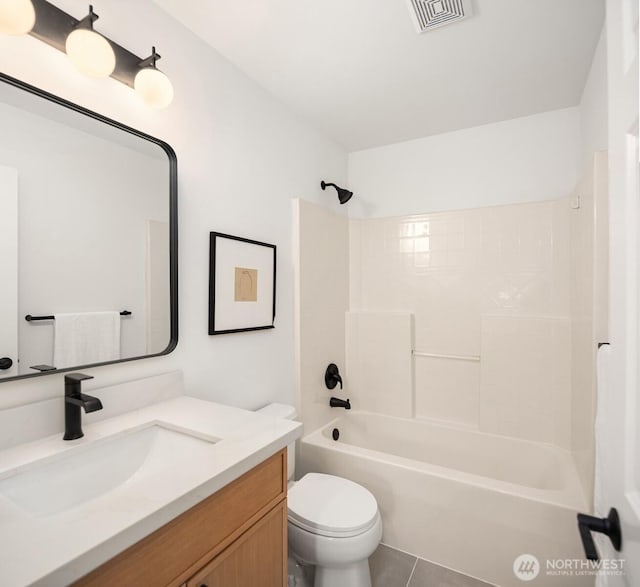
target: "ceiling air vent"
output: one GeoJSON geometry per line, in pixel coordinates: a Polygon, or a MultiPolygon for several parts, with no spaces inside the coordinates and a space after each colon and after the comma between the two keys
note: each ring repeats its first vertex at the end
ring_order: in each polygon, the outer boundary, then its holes
{"type": "Polygon", "coordinates": [[[407,0],[410,7],[410,11],[418,32],[420,33],[464,19],[472,14],[471,4],[469,0],[407,0]]]}

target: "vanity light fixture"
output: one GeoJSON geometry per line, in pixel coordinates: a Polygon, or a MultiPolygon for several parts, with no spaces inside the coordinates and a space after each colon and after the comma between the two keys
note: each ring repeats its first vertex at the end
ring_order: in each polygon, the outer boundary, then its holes
{"type": "Polygon", "coordinates": [[[139,64],[141,69],[136,75],[134,81],[134,87],[136,91],[145,103],[155,108],[161,109],[167,106],[171,103],[174,94],[172,85],[168,77],[161,71],[156,68],[156,61],[162,57],[156,51],[155,47],[152,47],[152,55],[139,64]]]}
{"type": "Polygon", "coordinates": [[[99,17],[89,5],[89,15],[79,20],[53,5],[47,0],[0,0],[0,34],[28,34],[67,54],[74,65],[79,71],[90,77],[97,78],[109,76],[136,90],[146,103],[156,108],[164,108],[171,103],[173,96],[173,88],[168,77],[156,68],[156,62],[160,57],[154,49],[150,57],[143,59],[94,30],[92,25],[99,17]]]}
{"type": "Polygon", "coordinates": [[[66,52],[73,65],[82,73],[92,78],[105,78],[110,76],[115,69],[116,61],[114,52],[108,40],[93,29],[93,22],[99,18],[93,11],[93,6],[90,5],[88,15],[80,21],[73,31],[66,37],[65,48],[66,52]]]}
{"type": "Polygon", "coordinates": [[[34,6],[31,0],[0,0],[0,34],[15,35],[21,35],[30,33],[35,23],[36,17],[34,6]]]}

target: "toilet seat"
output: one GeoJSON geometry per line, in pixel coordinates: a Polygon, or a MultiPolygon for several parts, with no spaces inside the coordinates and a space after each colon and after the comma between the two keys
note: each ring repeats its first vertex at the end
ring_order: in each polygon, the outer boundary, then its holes
{"type": "Polygon", "coordinates": [[[322,536],[347,538],[362,534],[374,526],[379,518],[377,503],[373,495],[365,488],[349,480],[331,475],[316,473],[308,473],[288,491],[288,518],[290,523],[306,531],[322,536]]]}

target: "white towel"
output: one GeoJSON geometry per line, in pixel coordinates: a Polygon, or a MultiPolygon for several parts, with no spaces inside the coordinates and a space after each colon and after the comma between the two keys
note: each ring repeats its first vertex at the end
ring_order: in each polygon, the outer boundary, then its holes
{"type": "Polygon", "coordinates": [[[55,314],[54,358],[54,366],[59,369],[109,361],[120,359],[120,326],[121,320],[119,312],[114,311],[106,312],[74,313],[55,314]]]}

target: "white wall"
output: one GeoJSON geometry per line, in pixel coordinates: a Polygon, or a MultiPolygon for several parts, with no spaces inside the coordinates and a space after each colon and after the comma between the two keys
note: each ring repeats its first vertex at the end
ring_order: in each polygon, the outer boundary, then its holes
{"type": "Polygon", "coordinates": [[[349,215],[356,218],[383,217],[555,199],[567,196],[572,192],[589,163],[594,152],[608,149],[607,124],[608,119],[606,27],[603,27],[579,106],[414,140],[350,153],[349,158],[349,187],[356,195],[349,204],[349,215]]]}
{"type": "Polygon", "coordinates": [[[351,217],[382,217],[557,199],[570,195],[579,178],[580,139],[580,114],[578,108],[569,108],[373,149],[355,152],[349,155],[349,187],[356,194],[349,204],[351,217]]]}
{"type": "Polygon", "coordinates": [[[608,145],[608,98],[607,75],[607,53],[606,28],[604,26],[597,46],[579,107],[580,115],[581,147],[580,170],[584,172],[589,165],[594,152],[606,150],[608,145]]]}
{"type": "MultiPolygon", "coordinates": [[[[303,197],[338,209],[337,200],[319,189],[320,179],[346,183],[346,152],[310,128],[208,46],[160,10],[151,0],[135,0],[127,2],[95,2],[101,31],[140,56],[148,54],[153,44],[163,56],[160,64],[175,84],[175,101],[168,109],[158,112],[141,104],[131,89],[111,79],[95,81],[75,73],[65,56],[31,37],[0,37],[0,70],[167,141],[177,151],[179,180],[180,250],[180,340],[177,350],[169,356],[96,369],[88,389],[180,368],[185,370],[185,386],[189,393],[241,406],[257,407],[270,401],[292,402],[294,385],[293,344],[293,293],[291,227],[291,198],[303,197]],[[208,336],[208,241],[212,229],[277,244],[278,248],[277,313],[275,330],[214,337],[208,336]]],[[[62,393],[62,376],[54,375],[25,381],[0,384],[0,407],[28,402],[62,393]]],[[[77,17],[86,10],[73,0],[59,0],[55,4],[77,17]]]]}

